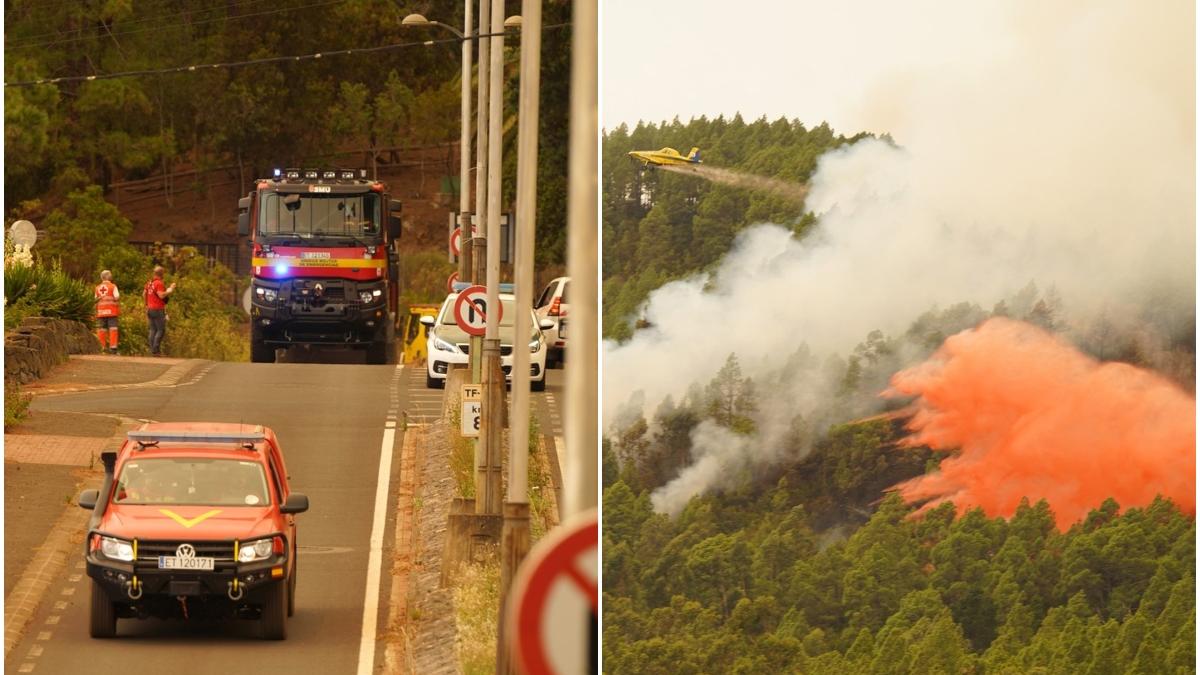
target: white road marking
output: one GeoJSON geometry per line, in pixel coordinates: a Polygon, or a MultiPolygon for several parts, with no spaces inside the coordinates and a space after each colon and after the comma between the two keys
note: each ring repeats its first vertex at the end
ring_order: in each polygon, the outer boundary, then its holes
{"type": "Polygon", "coordinates": [[[54,609],[59,610],[63,610],[67,609],[68,605],[67,601],[56,601],[54,604],[54,609]]]}
{"type": "Polygon", "coordinates": [[[50,640],[52,635],[51,631],[40,631],[37,636],[37,640],[42,641],[46,641],[50,640]]]}
{"type": "Polygon", "coordinates": [[[45,623],[48,625],[56,625],[60,622],[61,616],[59,615],[51,615],[47,617],[45,623]]]}
{"type": "Polygon", "coordinates": [[[73,574],[69,575],[69,581],[72,582],[78,582],[81,578],[82,575],[78,574],[73,574]]]}
{"type": "Polygon", "coordinates": [[[44,650],[44,648],[40,645],[35,645],[30,648],[27,658],[36,658],[41,656],[44,650]]]}
{"type": "Polygon", "coordinates": [[[75,592],[75,587],[64,587],[61,592],[62,595],[73,595],[75,592]]]}
{"type": "MultiPolygon", "coordinates": [[[[373,675],[374,665],[383,543],[386,518],[393,448],[395,437],[395,427],[385,427],[382,441],[373,520],[371,534],[361,636],[357,671],[358,675],[373,675]]],[[[403,364],[397,366],[398,371],[403,370],[403,364]]]]}
{"type": "Polygon", "coordinates": [[[24,663],[19,667],[18,672],[25,673],[33,672],[36,665],[35,663],[24,663]]]}

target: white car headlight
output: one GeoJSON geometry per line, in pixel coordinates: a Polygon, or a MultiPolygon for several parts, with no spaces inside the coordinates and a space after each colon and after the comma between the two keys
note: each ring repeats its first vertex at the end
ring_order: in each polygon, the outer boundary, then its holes
{"type": "Polygon", "coordinates": [[[106,557],[115,560],[128,562],[133,561],[133,549],[131,543],[123,540],[109,537],[101,537],[100,542],[100,551],[106,557]]]}
{"type": "Polygon", "coordinates": [[[269,558],[273,549],[273,544],[272,539],[262,539],[255,541],[242,543],[239,548],[238,557],[238,562],[245,563],[253,562],[269,558]]]}
{"type": "Polygon", "coordinates": [[[430,341],[434,349],[437,350],[449,352],[454,352],[458,351],[456,346],[441,338],[435,335],[430,336],[430,341]]]}
{"type": "Polygon", "coordinates": [[[540,335],[534,337],[529,343],[530,352],[535,353],[539,351],[542,345],[542,341],[540,335]]]}

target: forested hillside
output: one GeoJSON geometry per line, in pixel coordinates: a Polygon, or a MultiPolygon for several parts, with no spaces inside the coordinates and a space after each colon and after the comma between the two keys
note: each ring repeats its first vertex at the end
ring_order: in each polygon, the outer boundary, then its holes
{"type": "Polygon", "coordinates": [[[630,336],[637,308],[650,291],[668,281],[708,267],[725,255],[738,232],[753,223],[791,223],[798,234],[814,221],[803,216],[803,206],[776,195],[706,182],[694,177],[645,168],[626,154],[630,151],[673,147],[686,154],[691,147],[699,147],[705,164],[802,183],[806,182],[816,169],[818,157],[826,151],[867,136],[863,133],[852,137],[839,136],[824,122],[810,129],[797,120],[763,118],[748,124],[737,114],[730,119],[698,117],[687,123],[639,124],[631,130],[625,124],[605,132],[602,145],[603,273],[604,336],[620,340],[630,336]]]}
{"type": "MultiPolygon", "coordinates": [[[[55,206],[71,191],[93,183],[107,190],[112,183],[194,169],[200,173],[174,186],[178,190],[206,190],[203,173],[219,167],[236,167],[235,175],[246,182],[275,166],[327,162],[338,152],[364,151],[339,161],[357,164],[383,151],[458,141],[461,52],[455,40],[426,46],[424,40],[445,40],[451,33],[433,28],[402,29],[401,18],[413,11],[461,28],[462,4],[395,3],[387,0],[191,1],[32,2],[19,0],[5,4],[5,82],[9,83],[48,78],[88,76],[206,64],[217,64],[409,43],[407,47],[301,61],[201,69],[191,72],[5,88],[5,209],[10,212],[24,200],[41,199],[55,206]]],[[[539,232],[541,262],[564,262],[567,85],[569,78],[569,29],[550,27],[569,21],[569,3],[551,2],[545,7],[542,70],[539,232]]],[[[506,51],[506,193],[513,195],[515,171],[515,115],[519,39],[509,39],[506,51]]],[[[457,177],[457,153],[447,152],[444,175],[457,177]]],[[[508,14],[519,13],[519,3],[509,2],[508,14]]]]}
{"type": "MultiPolygon", "coordinates": [[[[696,176],[641,167],[624,155],[631,150],[701,147],[705,164],[800,184],[812,178],[821,153],[856,140],[788,121],[744,123],[738,118],[612,130],[604,137],[604,305],[609,371],[617,361],[645,380],[605,382],[628,400],[607,400],[603,455],[605,671],[612,673],[1087,673],[1194,673],[1195,505],[1151,496],[1132,504],[1105,498],[1105,477],[1074,475],[1055,478],[1050,447],[1025,447],[1020,466],[986,473],[975,488],[1010,498],[1014,508],[996,517],[958,502],[954,493],[917,515],[922,502],[907,504],[895,488],[914,478],[933,476],[960,448],[931,449],[908,441],[912,422],[929,409],[891,389],[898,371],[937,368],[947,338],[987,323],[1019,327],[1060,350],[1039,364],[1002,362],[969,378],[978,388],[953,392],[978,407],[967,411],[979,436],[1007,437],[1028,420],[1005,406],[1040,412],[1036,392],[1000,389],[1000,382],[1035,383],[1032,370],[1067,360],[1116,377],[1136,370],[1194,414],[1194,314],[1165,301],[1097,313],[1070,306],[1053,286],[1012,278],[1008,295],[920,309],[831,351],[816,351],[803,331],[772,316],[771,304],[738,305],[778,290],[761,281],[750,294],[729,279],[772,279],[776,267],[811,263],[804,254],[773,256],[770,247],[734,253],[736,235],[753,224],[773,222],[775,229],[757,238],[783,248],[815,232],[816,215],[776,194],[711,183],[696,176]],[[641,322],[638,308],[652,291],[684,278],[661,296],[705,315],[711,334],[641,322]],[[1053,506],[1057,482],[1094,482],[1086,519],[1060,518],[1053,506]],[[726,347],[725,365],[693,359],[690,368],[662,367],[667,350],[689,355],[693,343],[726,347]]],[[[821,289],[834,298],[849,293],[903,294],[905,279],[880,279],[864,268],[862,286],[821,289]]],[[[1134,418],[1119,454],[1132,466],[1151,449],[1138,430],[1164,422],[1134,418]]],[[[1189,472],[1191,451],[1173,438],[1167,465],[1189,472]]],[[[1103,421],[1057,417],[1062,435],[1103,421]]],[[[1062,450],[1086,463],[1099,448],[1062,450]]],[[[918,307],[924,296],[911,294],[895,301],[918,307]]],[[[651,318],[674,317],[661,301],[651,318]]]]}

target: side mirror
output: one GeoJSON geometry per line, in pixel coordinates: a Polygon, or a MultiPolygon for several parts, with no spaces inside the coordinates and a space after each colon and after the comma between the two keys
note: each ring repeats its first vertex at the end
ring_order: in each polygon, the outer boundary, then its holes
{"type": "Polygon", "coordinates": [[[251,199],[248,195],[247,197],[243,197],[238,200],[238,209],[242,211],[248,211],[251,205],[251,199]]]}
{"type": "Polygon", "coordinates": [[[542,318],[544,319],[539,320],[538,324],[541,329],[546,330],[554,328],[555,324],[553,320],[542,318]]]}
{"type": "Polygon", "coordinates": [[[279,511],[284,514],[294,514],[306,512],[309,508],[309,501],[306,495],[298,493],[291,493],[279,511]]]}
{"type": "Polygon", "coordinates": [[[426,326],[431,327],[435,326],[436,321],[435,317],[427,315],[422,315],[419,320],[421,324],[426,326]]]}
{"type": "Polygon", "coordinates": [[[390,199],[388,201],[389,212],[388,221],[388,237],[392,240],[398,240],[401,235],[401,222],[400,213],[402,209],[402,204],[400,200],[390,199]]]}
{"type": "Polygon", "coordinates": [[[95,489],[81,491],[77,501],[79,507],[88,510],[93,510],[95,507],[99,499],[99,491],[95,489]]]}
{"type": "Polygon", "coordinates": [[[249,236],[249,214],[246,210],[238,214],[237,229],[237,235],[240,237],[244,237],[249,236]]]}

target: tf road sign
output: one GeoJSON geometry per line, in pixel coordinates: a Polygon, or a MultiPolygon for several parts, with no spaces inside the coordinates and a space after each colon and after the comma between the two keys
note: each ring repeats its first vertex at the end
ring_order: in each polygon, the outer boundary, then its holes
{"type": "Polygon", "coordinates": [[[481,384],[463,384],[462,388],[461,401],[461,417],[460,434],[465,437],[478,437],[481,425],[481,384]]]}
{"type": "Polygon", "coordinates": [[[462,228],[457,226],[453,231],[450,237],[449,244],[452,255],[457,256],[461,255],[461,250],[462,228]]]}
{"type": "MultiPolygon", "coordinates": [[[[492,311],[487,305],[487,289],[480,285],[473,285],[461,291],[455,301],[454,308],[454,316],[457,324],[464,332],[474,336],[482,336],[485,332],[488,312],[492,311]]],[[[502,305],[495,308],[497,325],[502,317],[502,305]]]]}
{"type": "Polygon", "coordinates": [[[455,282],[459,280],[459,272],[454,270],[449,276],[447,280],[447,293],[453,292],[453,286],[455,282]]]}
{"type": "Polygon", "coordinates": [[[596,673],[598,661],[597,585],[598,573],[597,546],[598,530],[597,511],[593,509],[573,518],[551,531],[528,555],[520,567],[513,585],[507,619],[506,633],[526,675],[596,673]]]}

